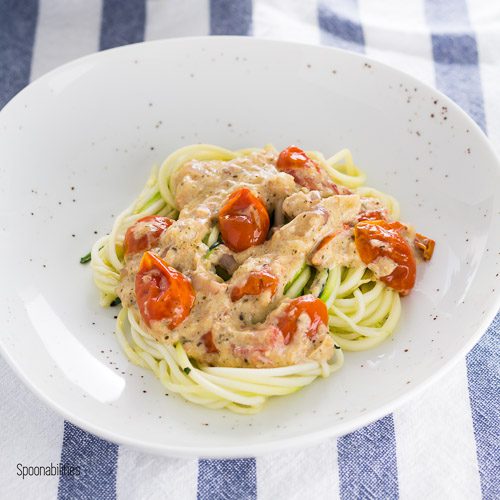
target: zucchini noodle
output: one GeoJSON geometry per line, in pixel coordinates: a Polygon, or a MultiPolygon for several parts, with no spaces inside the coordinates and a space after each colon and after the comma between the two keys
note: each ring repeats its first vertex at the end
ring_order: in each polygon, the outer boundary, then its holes
{"type": "Polygon", "coordinates": [[[119,284],[120,272],[124,265],[123,256],[123,242],[126,230],[138,220],[143,217],[150,215],[158,215],[176,218],[177,214],[176,210],[164,200],[160,192],[158,182],[158,168],[154,166],[145,186],[135,201],[117,217],[110,234],[96,241],[91,249],[91,266],[93,271],[94,281],[100,292],[100,304],[105,307],[110,305],[117,297],[116,289],[119,284]]]}
{"type": "Polygon", "coordinates": [[[220,233],[217,225],[213,225],[215,226],[211,229],[211,231],[208,235],[207,239],[206,244],[209,248],[213,246],[218,240],[219,236],[220,233]]]}
{"type": "MultiPolygon", "coordinates": [[[[118,315],[116,333],[119,344],[131,362],[138,366],[151,370],[167,390],[180,395],[188,401],[213,409],[225,408],[237,413],[250,414],[258,412],[269,397],[291,394],[310,384],[318,377],[326,377],[341,368],[344,358],[343,351],[359,351],[371,348],[379,344],[392,334],[400,317],[401,307],[399,295],[374,277],[373,273],[364,267],[356,268],[334,267],[327,269],[317,269],[304,263],[284,289],[284,296],[292,298],[309,293],[321,299],[327,306],[330,332],[336,344],[333,359],[329,362],[312,361],[302,364],[277,368],[235,368],[202,366],[189,359],[181,343],[170,345],[159,342],[142,329],[134,311],[123,307],[118,315]]],[[[126,230],[140,218],[150,215],[160,215],[176,219],[179,213],[175,198],[176,171],[187,161],[231,160],[239,156],[250,154],[254,149],[233,151],[207,144],[183,147],[169,155],[160,168],[154,167],[142,191],[134,202],[116,218],[110,234],[96,241],[91,250],[91,265],[95,283],[100,293],[100,304],[107,308],[117,297],[117,289],[120,283],[120,273],[124,266],[123,245],[126,230]]],[[[308,152],[336,183],[344,186],[363,196],[379,198],[394,219],[399,216],[399,205],[395,199],[371,188],[361,187],[367,177],[354,163],[350,152],[345,149],[328,159],[318,152],[308,152]]],[[[219,228],[215,225],[202,240],[208,248],[206,258],[221,242],[219,228]]],[[[275,210],[275,224],[280,226],[285,222],[280,204],[275,210]]]]}
{"type": "Polygon", "coordinates": [[[340,184],[348,188],[356,188],[362,185],[366,180],[366,175],[354,164],[352,156],[348,149],[344,149],[326,160],[320,152],[308,152],[308,155],[315,159],[319,164],[320,166],[324,168],[335,183],[340,184]]]}
{"type": "Polygon", "coordinates": [[[259,411],[269,396],[278,396],[290,394],[313,382],[319,376],[327,376],[341,368],[343,361],[342,349],[335,349],[334,357],[331,363],[310,362],[303,364],[279,368],[262,369],[215,367],[198,366],[191,361],[180,343],[172,346],[159,343],[141,328],[132,311],[122,307],[117,320],[117,338],[122,348],[128,357],[134,364],[151,370],[167,390],[179,394],[187,400],[211,409],[226,408],[238,413],[251,414],[259,411]]]}
{"type": "Polygon", "coordinates": [[[360,351],[374,347],[382,342],[393,333],[400,317],[401,309],[399,294],[374,278],[373,274],[364,267],[356,268],[347,268],[338,266],[327,270],[317,270],[310,266],[305,266],[295,278],[285,294],[288,298],[310,293],[321,299],[327,305],[330,330],[336,344],[346,351],[360,351]],[[317,273],[310,288],[306,289],[305,285],[313,273],[317,273]],[[313,288],[316,279],[325,283],[321,289],[313,288]]]}

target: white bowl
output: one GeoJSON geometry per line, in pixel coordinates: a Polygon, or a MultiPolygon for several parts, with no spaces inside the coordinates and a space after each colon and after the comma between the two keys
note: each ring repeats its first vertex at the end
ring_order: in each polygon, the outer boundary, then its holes
{"type": "Polygon", "coordinates": [[[485,136],[465,113],[443,95],[407,75],[365,57],[332,49],[243,38],[194,38],[139,44],[85,57],[47,74],[20,93],[0,112],[0,248],[2,276],[0,311],[3,325],[0,341],[3,354],[31,389],[73,423],[110,440],[169,455],[248,456],[344,434],[385,415],[443,373],[475,344],[498,309],[497,273],[499,266],[499,164],[485,136]],[[261,414],[243,417],[224,411],[212,411],[187,403],[175,395],[165,397],[163,388],[151,373],[129,364],[113,336],[115,310],[100,309],[89,266],[79,265],[79,258],[89,250],[95,238],[110,230],[114,216],[126,206],[141,188],[152,165],[178,147],[196,142],[212,143],[233,149],[270,143],[280,148],[292,143],[330,155],[342,148],[350,148],[358,165],[368,173],[368,184],[399,198],[403,219],[438,242],[433,260],[419,267],[417,284],[411,295],[403,300],[403,317],[393,338],[374,350],[347,355],[343,370],[291,396],[271,400],[261,414]]]}

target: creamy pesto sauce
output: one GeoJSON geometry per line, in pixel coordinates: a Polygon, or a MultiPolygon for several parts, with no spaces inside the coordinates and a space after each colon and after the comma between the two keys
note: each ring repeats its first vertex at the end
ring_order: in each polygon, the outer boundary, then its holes
{"type": "MultiPolygon", "coordinates": [[[[297,331],[286,346],[276,323],[291,300],[284,297],[284,287],[307,261],[323,268],[338,265],[355,266],[362,265],[355,247],[351,230],[345,230],[346,225],[353,222],[366,202],[356,194],[323,197],[316,191],[310,191],[297,185],[291,176],[276,169],[276,151],[264,150],[229,161],[190,161],[179,168],[173,180],[176,201],[180,210],[179,217],[163,234],[157,246],[151,250],[172,266],[190,278],[197,297],[189,316],[173,330],[169,330],[165,321],[155,321],[149,329],[141,320],[142,327],[161,342],[172,344],[181,341],[188,355],[203,364],[240,367],[275,367],[301,363],[310,360],[329,360],[333,355],[333,341],[325,326],[320,329],[313,340],[308,337],[309,318],[305,313],[299,318],[297,331]],[[230,194],[241,187],[246,187],[263,200],[270,215],[278,208],[288,222],[273,228],[266,243],[235,254],[222,244],[207,257],[208,246],[202,241],[217,221],[218,213],[230,194]],[[254,296],[246,296],[233,303],[231,299],[231,290],[245,282],[250,272],[265,266],[279,279],[278,291],[272,297],[270,291],[254,296]],[[201,337],[211,331],[213,341],[219,352],[209,354],[201,337]],[[225,283],[215,272],[216,264],[230,270],[232,277],[225,283]],[[335,232],[339,233],[319,254],[315,249],[324,237],[335,232]]],[[[140,318],[136,303],[134,286],[141,255],[136,254],[127,259],[118,293],[124,305],[133,309],[140,318]]],[[[388,265],[384,262],[384,273],[388,265]]]]}

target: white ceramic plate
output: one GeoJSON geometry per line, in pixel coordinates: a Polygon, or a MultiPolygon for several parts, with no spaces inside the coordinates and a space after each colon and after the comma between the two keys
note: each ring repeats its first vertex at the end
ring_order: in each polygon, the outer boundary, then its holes
{"type": "Polygon", "coordinates": [[[0,254],[2,285],[0,293],[1,345],[4,356],[33,391],[75,424],[113,441],[169,455],[228,456],[255,455],[280,448],[310,444],[325,437],[344,434],[385,415],[445,371],[474,345],[498,309],[497,274],[499,270],[499,164],[485,136],[458,107],[439,93],[407,75],[364,57],[331,49],[242,38],[178,39],[137,45],[88,56],[53,71],[23,90],[0,114],[0,254]],[[115,310],[100,309],[89,266],[79,265],[79,258],[89,250],[94,239],[110,230],[114,215],[123,209],[141,188],[151,167],[174,149],[195,142],[208,142],[234,149],[271,143],[280,148],[293,142],[329,155],[347,146],[368,176],[368,184],[398,197],[402,207],[402,218],[438,241],[434,260],[419,268],[417,284],[410,297],[403,299],[403,318],[393,338],[374,350],[347,355],[343,370],[289,397],[272,399],[262,413],[250,417],[203,409],[166,393],[151,373],[129,364],[113,336],[115,310]]]}

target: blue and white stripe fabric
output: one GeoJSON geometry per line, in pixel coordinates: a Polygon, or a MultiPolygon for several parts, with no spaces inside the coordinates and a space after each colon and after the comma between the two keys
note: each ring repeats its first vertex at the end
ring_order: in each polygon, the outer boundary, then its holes
{"type": "MultiPolygon", "coordinates": [[[[500,314],[479,343],[447,376],[401,409],[360,430],[338,439],[331,439],[309,449],[280,452],[263,457],[230,460],[178,459],[153,456],[107,442],[72,425],[44,406],[22,384],[0,358],[0,498],[116,499],[157,498],[180,499],[292,499],[315,498],[369,499],[500,499],[500,373],[500,314]],[[43,464],[66,462],[81,465],[81,476],[17,477],[16,464],[43,464]]],[[[283,39],[340,47],[364,53],[398,67],[439,88],[463,107],[489,136],[500,153],[500,3],[489,0],[208,0],[0,0],[0,107],[31,80],[64,62],[95,51],[144,40],[193,35],[228,34],[283,39]]]]}

